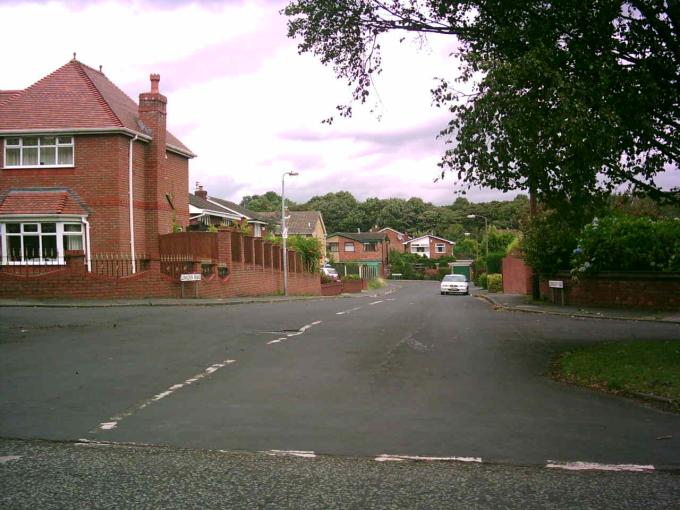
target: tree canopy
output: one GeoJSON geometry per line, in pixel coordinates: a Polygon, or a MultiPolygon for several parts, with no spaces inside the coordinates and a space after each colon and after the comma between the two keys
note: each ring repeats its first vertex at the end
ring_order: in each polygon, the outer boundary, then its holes
{"type": "MultiPolygon", "coordinates": [[[[453,81],[442,76],[432,91],[435,104],[451,112],[451,119],[439,134],[451,144],[441,158],[442,175],[451,170],[464,187],[485,186],[503,190],[530,190],[548,204],[579,203],[607,194],[625,184],[658,200],[678,200],[679,193],[659,188],[654,178],[665,169],[677,172],[680,165],[680,3],[676,0],[563,0],[559,2],[500,0],[337,0],[293,0],[283,11],[288,17],[288,36],[300,39],[299,51],[313,53],[351,86],[353,102],[365,103],[371,91],[373,76],[381,71],[380,39],[389,32],[448,35],[454,38],[460,49],[455,56],[461,63],[460,76],[453,81]],[[469,93],[457,91],[455,81],[466,82],[469,93]]],[[[340,115],[351,116],[352,103],[338,107],[340,115]]]]}
{"type": "MultiPolygon", "coordinates": [[[[473,203],[464,198],[459,198],[450,205],[438,206],[425,201],[418,197],[412,197],[407,200],[400,198],[381,199],[374,197],[359,202],[349,191],[339,191],[313,197],[304,203],[289,203],[289,209],[295,211],[321,211],[328,234],[336,232],[366,232],[376,227],[390,227],[401,232],[406,232],[414,236],[430,233],[452,240],[463,239],[466,232],[471,233],[476,237],[481,236],[485,225],[482,217],[488,218],[489,226],[493,225],[501,229],[518,230],[523,217],[527,215],[529,206],[526,195],[519,195],[510,201],[493,201],[482,203],[473,203]],[[480,218],[467,218],[472,214],[480,218]]],[[[276,212],[280,206],[280,196],[271,191],[261,195],[247,196],[242,199],[241,205],[255,211],[267,211],[267,202],[259,198],[273,196],[278,197],[273,202],[276,212]]]]}

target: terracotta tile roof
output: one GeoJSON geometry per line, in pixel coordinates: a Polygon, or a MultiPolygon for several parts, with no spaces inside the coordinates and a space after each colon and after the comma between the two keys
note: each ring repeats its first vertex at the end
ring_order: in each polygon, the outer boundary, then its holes
{"type": "MultiPolygon", "coordinates": [[[[322,217],[320,211],[287,211],[290,217],[287,221],[288,233],[291,235],[310,235],[314,234],[316,227],[318,221],[323,225],[322,217]]],[[[260,216],[279,223],[281,219],[281,212],[261,212],[260,216]]]]}
{"type": "Polygon", "coordinates": [[[6,100],[20,92],[22,92],[19,90],[0,90],[0,103],[1,103],[6,100]]]}
{"type": "Polygon", "coordinates": [[[340,236],[360,242],[382,242],[387,240],[387,234],[380,232],[370,232],[348,233],[339,232],[331,234],[328,238],[336,236],[340,236]]]}
{"type": "MultiPolygon", "coordinates": [[[[91,68],[76,60],[72,60],[63,66],[24,90],[0,95],[0,130],[29,130],[42,129],[49,130],[87,128],[91,129],[124,128],[146,135],[139,122],[138,105],[102,73],[91,68]]],[[[188,153],[192,152],[168,131],[167,136],[167,144],[188,153]]]]}
{"type": "Polygon", "coordinates": [[[25,189],[11,189],[6,193],[0,196],[0,215],[40,214],[49,215],[69,214],[76,215],[89,215],[89,210],[79,197],[72,190],[65,188],[29,188],[25,189]]]}

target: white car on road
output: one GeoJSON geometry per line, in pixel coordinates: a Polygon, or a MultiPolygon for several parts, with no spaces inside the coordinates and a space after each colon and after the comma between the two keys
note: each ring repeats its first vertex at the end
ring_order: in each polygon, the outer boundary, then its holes
{"type": "Polygon", "coordinates": [[[443,279],[440,285],[440,290],[442,295],[447,294],[460,294],[469,295],[469,283],[465,275],[457,274],[447,274],[443,279]]]}

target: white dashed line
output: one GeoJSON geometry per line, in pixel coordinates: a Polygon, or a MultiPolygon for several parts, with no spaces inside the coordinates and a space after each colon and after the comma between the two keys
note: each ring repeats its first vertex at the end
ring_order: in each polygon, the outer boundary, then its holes
{"type": "Polygon", "coordinates": [[[338,312],[337,311],[336,315],[341,315],[348,314],[354,311],[361,309],[361,307],[355,307],[344,311],[338,312]]]}
{"type": "Polygon", "coordinates": [[[267,451],[261,452],[272,456],[289,456],[305,458],[315,458],[316,456],[315,452],[311,451],[286,450],[285,450],[269,450],[267,451]]]}
{"type": "Polygon", "coordinates": [[[655,471],[655,467],[651,465],[619,464],[604,464],[588,462],[564,462],[547,460],[546,468],[549,468],[561,469],[575,471],[586,470],[609,471],[643,472],[655,471]]]}
{"type": "Polygon", "coordinates": [[[481,463],[482,459],[479,457],[434,457],[422,456],[400,455],[394,455],[382,454],[374,459],[375,461],[382,462],[398,462],[410,460],[413,461],[447,462],[458,462],[481,463]]]}
{"type": "Polygon", "coordinates": [[[9,456],[0,456],[0,464],[4,464],[8,462],[15,461],[21,459],[21,456],[17,456],[11,455],[9,456]]]}
{"type": "Polygon", "coordinates": [[[100,423],[94,432],[111,430],[117,427],[120,422],[134,413],[145,408],[145,407],[166,397],[178,390],[202,379],[227,365],[235,362],[236,360],[228,359],[218,363],[214,364],[207,368],[201,373],[196,375],[182,383],[172,385],[166,390],[155,395],[138,406],[128,411],[112,417],[110,421],[100,423]]]}
{"type": "Polygon", "coordinates": [[[380,300],[376,301],[369,303],[369,305],[373,305],[378,304],[383,302],[383,300],[380,300]]]}
{"type": "Polygon", "coordinates": [[[303,326],[297,331],[285,334],[286,336],[278,338],[274,340],[267,342],[267,345],[271,345],[274,344],[279,343],[289,338],[301,335],[314,326],[322,323],[324,321],[315,321],[311,323],[303,326]]]}

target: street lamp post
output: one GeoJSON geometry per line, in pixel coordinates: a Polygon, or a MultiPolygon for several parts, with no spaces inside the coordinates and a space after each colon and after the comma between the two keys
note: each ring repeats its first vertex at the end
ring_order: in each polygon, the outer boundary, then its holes
{"type": "Polygon", "coordinates": [[[282,174],[281,213],[281,230],[283,250],[282,256],[283,260],[284,291],[284,295],[288,297],[288,267],[287,244],[287,239],[288,235],[286,223],[285,208],[285,176],[295,176],[300,175],[296,172],[290,171],[282,174]]]}
{"type": "Polygon", "coordinates": [[[468,214],[466,218],[475,218],[480,217],[484,219],[485,223],[485,269],[488,275],[488,239],[489,235],[488,228],[488,217],[478,214],[468,214]]]}

